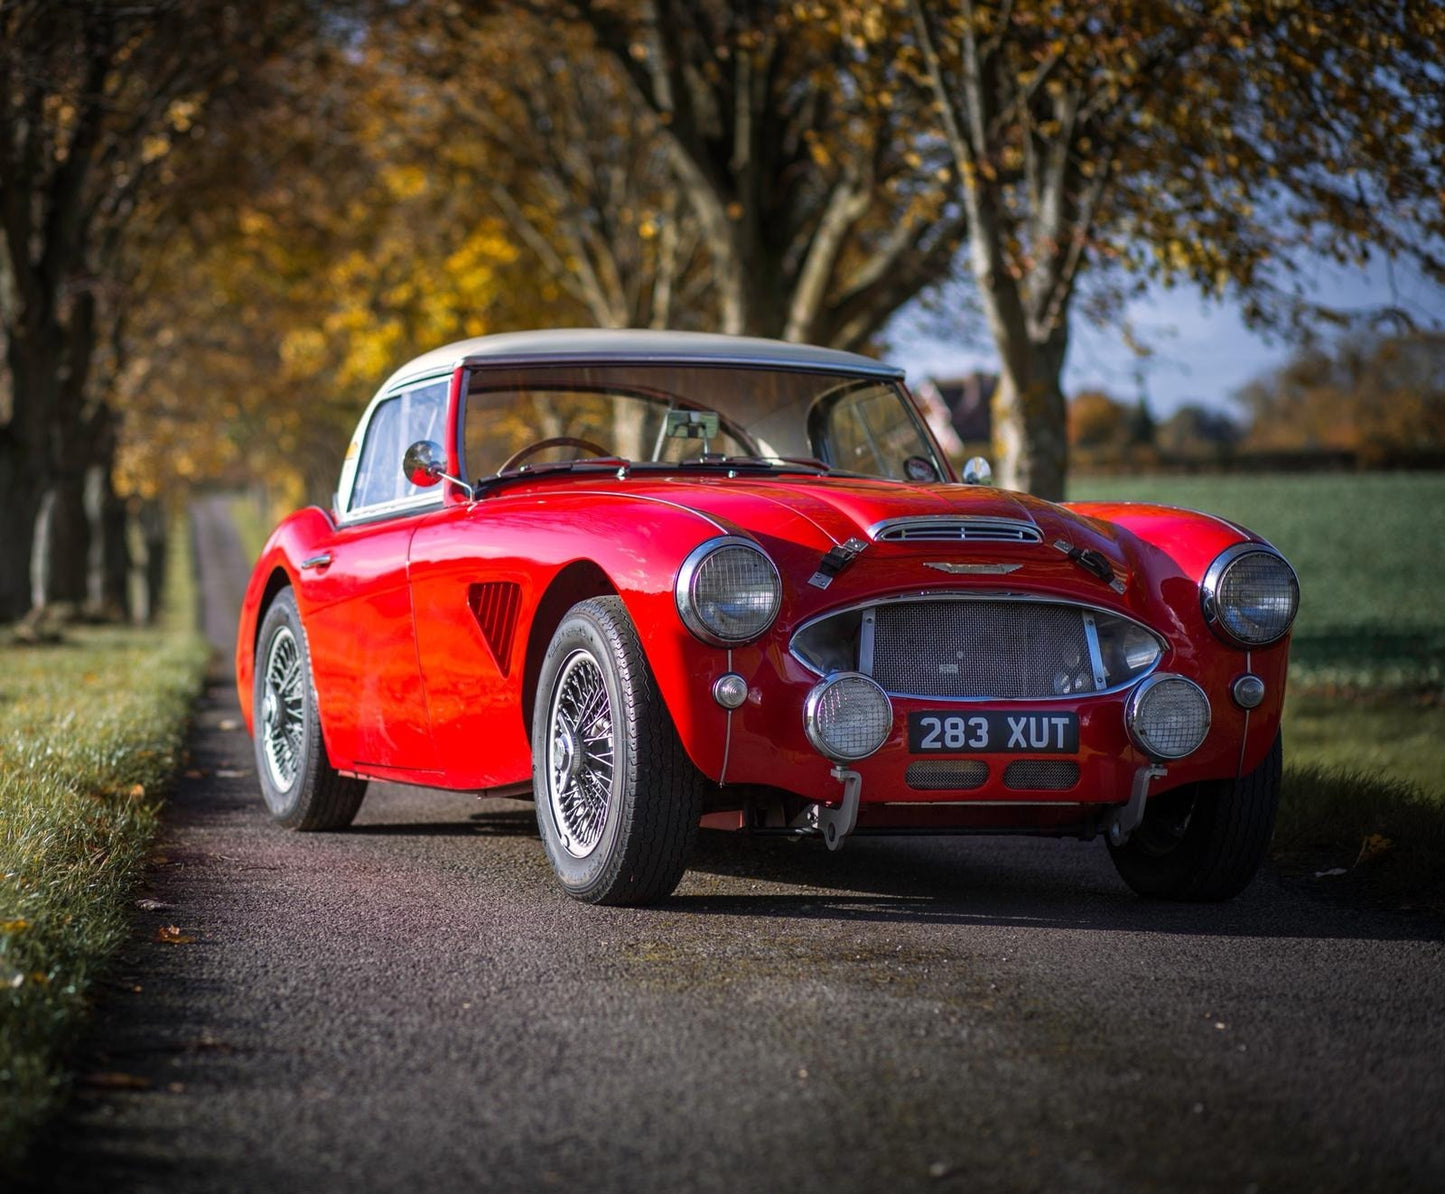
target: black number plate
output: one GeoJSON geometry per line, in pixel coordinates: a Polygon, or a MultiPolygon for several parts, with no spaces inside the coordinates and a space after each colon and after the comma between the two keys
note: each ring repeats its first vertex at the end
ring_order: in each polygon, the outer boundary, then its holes
{"type": "Polygon", "coordinates": [[[1078,717],[1072,713],[1011,713],[978,710],[969,712],[935,711],[911,713],[908,720],[909,750],[915,753],[981,753],[1064,754],[1078,753],[1079,745],[1078,717]]]}

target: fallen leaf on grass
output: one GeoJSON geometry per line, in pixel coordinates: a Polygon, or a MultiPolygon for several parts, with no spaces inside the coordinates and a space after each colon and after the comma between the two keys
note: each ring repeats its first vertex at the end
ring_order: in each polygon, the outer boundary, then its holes
{"type": "Polygon", "coordinates": [[[1348,872],[1346,868],[1337,867],[1315,872],[1314,878],[1336,877],[1346,875],[1348,872]]]}
{"type": "Polygon", "coordinates": [[[148,911],[165,910],[172,909],[174,905],[158,900],[151,898],[142,898],[135,901],[135,906],[139,909],[148,911]]]}
{"type": "Polygon", "coordinates": [[[239,769],[220,769],[215,772],[216,778],[241,778],[250,774],[249,770],[239,769]]]}
{"type": "Polygon", "coordinates": [[[154,941],[175,944],[185,944],[192,943],[197,939],[192,935],[185,934],[177,925],[160,926],[156,931],[154,941]]]}
{"type": "Polygon", "coordinates": [[[89,1074],[82,1078],[82,1084],[88,1087],[117,1090],[146,1090],[151,1088],[152,1082],[143,1076],[111,1071],[102,1071],[89,1074]]]}
{"type": "Polygon", "coordinates": [[[1392,851],[1394,847],[1393,841],[1383,835],[1377,834],[1366,835],[1363,840],[1359,854],[1354,865],[1357,867],[1363,863],[1367,863],[1375,861],[1392,851]]]}
{"type": "Polygon", "coordinates": [[[233,718],[224,718],[218,722],[218,728],[223,731],[234,731],[239,729],[241,725],[240,720],[233,718]]]}
{"type": "Polygon", "coordinates": [[[21,918],[2,921],[0,921],[0,932],[11,933],[16,933],[24,931],[30,927],[30,921],[21,918]]]}

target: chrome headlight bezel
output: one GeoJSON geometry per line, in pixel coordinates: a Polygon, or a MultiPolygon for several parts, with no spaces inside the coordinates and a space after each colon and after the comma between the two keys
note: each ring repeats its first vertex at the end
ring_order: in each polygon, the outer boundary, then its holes
{"type": "Polygon", "coordinates": [[[1206,622],[1217,635],[1230,644],[1246,650],[1268,646],[1283,639],[1290,631],[1298,612],[1300,593],[1297,573],[1282,554],[1266,543],[1243,542],[1225,549],[1211,563],[1201,583],[1201,606],[1206,622]],[[1239,633],[1230,626],[1221,609],[1220,593],[1230,570],[1243,559],[1256,554],[1272,558],[1284,567],[1293,593],[1293,607],[1282,630],[1270,636],[1251,638],[1239,633]]]}
{"type": "Polygon", "coordinates": [[[1185,676],[1166,672],[1154,672],[1138,683],[1130,693],[1125,705],[1125,728],[1132,743],[1142,752],[1152,759],[1173,761],[1185,758],[1197,751],[1207,739],[1212,725],[1212,707],[1207,694],[1199,684],[1185,676]],[[1172,752],[1160,750],[1138,727],[1144,701],[1148,694],[1160,685],[1183,684],[1194,690],[1203,704],[1204,722],[1198,741],[1186,749],[1172,752]]]}
{"type": "Polygon", "coordinates": [[[781,607],[782,591],[781,577],[776,565],[756,542],[740,536],[720,536],[705,541],[688,554],[678,571],[674,586],[676,607],[681,620],[696,637],[712,646],[731,647],[754,641],[768,631],[776,620],[781,607]],[[764,563],[771,576],[771,609],[763,623],[741,635],[728,635],[708,623],[700,611],[697,590],[704,565],[719,552],[739,549],[751,551],[764,563]]]}
{"type": "Polygon", "coordinates": [[[804,726],[806,736],[817,751],[825,757],[837,763],[857,762],[874,754],[886,743],[892,732],[894,711],[891,699],[885,690],[871,677],[855,671],[834,672],[812,688],[804,701],[804,726]],[[882,702],[885,726],[875,742],[865,750],[850,753],[838,749],[828,741],[821,723],[823,699],[842,684],[855,685],[861,684],[872,690],[882,702]]]}

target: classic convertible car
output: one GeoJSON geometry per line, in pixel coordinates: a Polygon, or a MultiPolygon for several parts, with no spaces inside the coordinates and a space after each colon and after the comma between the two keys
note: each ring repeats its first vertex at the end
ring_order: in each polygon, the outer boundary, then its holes
{"type": "Polygon", "coordinates": [[[1017,833],[1104,837],[1120,875],[1139,894],[1176,899],[1227,899],[1251,881],[1272,833],[1281,778],[1280,716],[1298,585],[1293,569],[1269,543],[1224,519],[1172,508],[1115,503],[1056,504],[986,486],[974,461],[959,484],[894,367],[853,354],[761,340],[681,333],[558,331],[487,336],[431,351],[396,371],[368,405],[347,451],[333,508],[296,511],[271,535],[252,576],[240,620],[236,673],[266,806],[284,827],[341,829],[355,817],[369,779],[533,798],[544,849],[564,890],[583,901],[625,904],[662,899],[679,883],[700,826],[816,838],[835,850],[854,834],[1017,833]]]}

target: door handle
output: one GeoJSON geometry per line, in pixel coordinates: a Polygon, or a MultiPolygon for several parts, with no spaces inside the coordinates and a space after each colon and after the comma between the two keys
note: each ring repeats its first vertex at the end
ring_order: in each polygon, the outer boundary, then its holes
{"type": "Polygon", "coordinates": [[[304,570],[314,569],[312,568],[323,570],[331,564],[333,556],[329,553],[323,553],[308,558],[301,561],[300,568],[304,570]]]}

